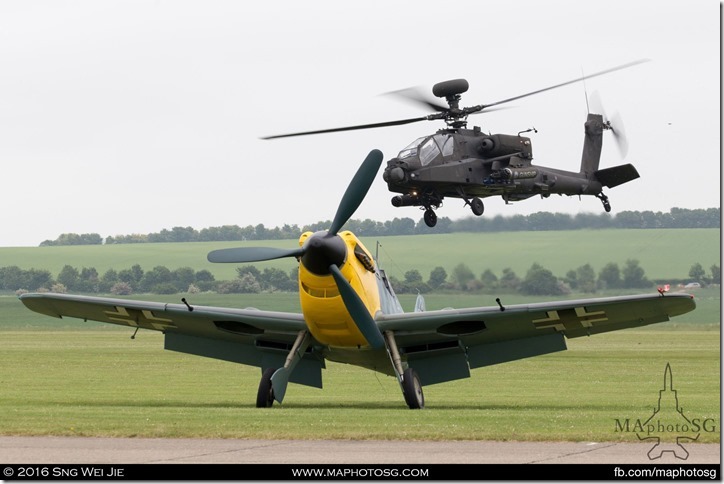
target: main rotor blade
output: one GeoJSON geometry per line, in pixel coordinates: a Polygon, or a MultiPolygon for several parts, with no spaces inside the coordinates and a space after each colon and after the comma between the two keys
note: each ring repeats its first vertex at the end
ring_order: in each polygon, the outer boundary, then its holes
{"type": "Polygon", "coordinates": [[[400,120],[352,126],[319,130],[294,133],[270,136],[261,138],[261,139],[265,140],[289,137],[336,132],[356,130],[393,126],[408,124],[416,122],[434,119],[429,116],[425,116],[421,117],[400,120]]]}
{"type": "Polygon", "coordinates": [[[350,183],[341,201],[329,231],[330,234],[336,234],[354,213],[362,202],[372,184],[381,165],[383,159],[383,155],[381,151],[374,149],[367,156],[350,183]]]}
{"type": "Polygon", "coordinates": [[[290,249],[282,249],[267,247],[243,247],[241,248],[233,248],[214,250],[207,255],[208,261],[214,263],[242,263],[262,261],[288,257],[300,257],[304,252],[302,248],[290,249]]]}
{"type": "Polygon", "coordinates": [[[332,264],[329,269],[334,278],[345,306],[357,327],[368,342],[375,349],[384,347],[384,339],[374,319],[373,319],[364,303],[354,289],[342,274],[340,270],[336,265],[332,264]]]}
{"type": "Polygon", "coordinates": [[[449,107],[429,99],[424,95],[420,91],[418,88],[406,88],[400,90],[392,91],[384,94],[389,95],[398,96],[408,101],[411,101],[415,104],[424,106],[440,112],[445,112],[449,110],[449,107]]]}
{"type": "Polygon", "coordinates": [[[585,75],[579,78],[541,89],[506,99],[488,104],[476,106],[475,108],[480,108],[480,110],[526,97],[543,92],[578,82],[591,78],[599,76],[630,67],[650,61],[650,59],[641,59],[632,62],[591,74],[585,75]]]}

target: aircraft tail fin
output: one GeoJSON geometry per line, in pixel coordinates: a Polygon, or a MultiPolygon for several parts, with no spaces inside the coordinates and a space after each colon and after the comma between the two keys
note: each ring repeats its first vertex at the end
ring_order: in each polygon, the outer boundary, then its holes
{"type": "Polygon", "coordinates": [[[639,178],[639,174],[634,166],[630,164],[626,164],[595,171],[594,175],[601,183],[603,185],[609,188],[612,188],[630,181],[639,178]]]}
{"type": "Polygon", "coordinates": [[[604,127],[603,116],[598,114],[593,114],[589,113],[586,121],[584,125],[585,131],[584,141],[580,172],[587,177],[591,177],[598,169],[602,148],[602,140],[604,127]]]}
{"type": "Polygon", "coordinates": [[[415,312],[424,312],[425,310],[425,303],[424,298],[422,294],[418,293],[416,300],[414,311],[415,312]]]}

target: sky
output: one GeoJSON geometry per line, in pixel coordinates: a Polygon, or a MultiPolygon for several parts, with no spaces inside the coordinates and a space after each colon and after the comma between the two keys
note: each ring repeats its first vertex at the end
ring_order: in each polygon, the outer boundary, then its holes
{"type": "MultiPolygon", "coordinates": [[[[372,148],[382,150],[386,161],[417,138],[445,127],[439,120],[401,126],[270,140],[264,136],[425,116],[432,112],[384,93],[411,87],[430,93],[435,82],[464,77],[471,84],[460,105],[488,104],[640,59],[650,62],[509,103],[507,109],[471,116],[468,122],[486,132],[512,134],[532,127],[533,164],[578,172],[588,98],[598,96],[607,116],[620,115],[630,149],[623,161],[611,137],[605,137],[601,168],[632,162],[642,177],[608,191],[612,212],[720,207],[721,194],[721,3],[710,0],[554,0],[463,0],[446,4],[428,0],[344,2],[325,0],[259,2],[180,0],[4,0],[0,5],[0,159],[4,181],[0,190],[0,246],[34,246],[65,233],[97,233],[104,236],[150,233],[179,226],[199,229],[225,225],[303,225],[333,218],[339,201],[358,167],[372,148]]],[[[486,198],[485,218],[539,212],[602,213],[602,204],[594,197],[549,197],[506,204],[499,198],[486,198]]],[[[418,207],[394,208],[381,172],[353,218],[384,221],[399,217],[422,218],[418,207]]],[[[473,215],[460,199],[446,199],[437,216],[457,219],[473,215]]]]}

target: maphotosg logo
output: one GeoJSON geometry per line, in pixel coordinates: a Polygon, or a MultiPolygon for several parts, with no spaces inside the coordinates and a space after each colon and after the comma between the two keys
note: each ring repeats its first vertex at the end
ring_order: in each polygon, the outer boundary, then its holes
{"type": "Polygon", "coordinates": [[[652,415],[645,419],[615,419],[615,432],[635,433],[641,441],[650,441],[653,445],[647,454],[650,460],[660,459],[667,452],[672,453],[677,459],[686,460],[690,456],[683,444],[697,441],[703,432],[717,432],[715,419],[687,418],[679,404],[677,392],[673,387],[672,369],[667,362],[664,372],[664,380],[663,389],[659,391],[658,403],[654,410],[652,415]]]}

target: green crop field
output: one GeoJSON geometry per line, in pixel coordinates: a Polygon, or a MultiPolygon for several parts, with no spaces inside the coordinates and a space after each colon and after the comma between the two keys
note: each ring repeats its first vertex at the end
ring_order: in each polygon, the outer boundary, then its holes
{"type": "MultiPolygon", "coordinates": [[[[649,279],[686,278],[692,265],[699,262],[707,272],[712,264],[720,265],[720,229],[682,229],[618,230],[603,230],[434,234],[422,236],[406,236],[361,238],[372,254],[379,253],[379,264],[391,275],[403,280],[406,270],[417,269],[425,279],[436,266],[441,266],[450,273],[457,264],[465,263],[477,277],[488,268],[499,276],[506,267],[512,269],[522,277],[533,263],[538,263],[560,277],[570,270],[589,263],[597,273],[609,261],[622,266],[630,259],[638,260],[649,279]]],[[[47,269],[55,277],[66,264],[77,268],[94,267],[101,274],[110,268],[121,270],[138,263],[145,271],[162,264],[172,270],[181,267],[210,270],[218,280],[236,278],[236,264],[211,264],[205,259],[208,252],[215,249],[240,246],[268,246],[282,248],[296,247],[297,240],[270,241],[182,243],[0,248],[0,267],[14,265],[24,269],[47,269]]],[[[259,268],[276,267],[288,271],[296,264],[292,258],[256,263],[259,268]]]]}

